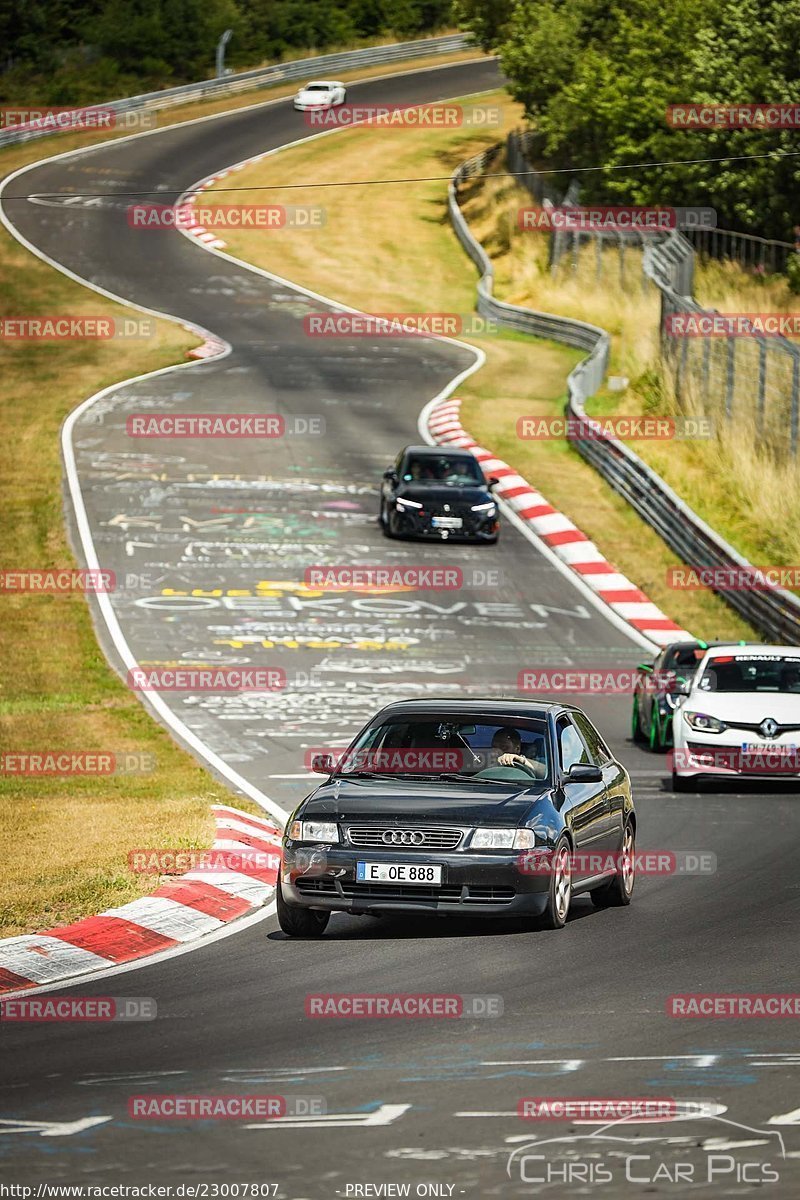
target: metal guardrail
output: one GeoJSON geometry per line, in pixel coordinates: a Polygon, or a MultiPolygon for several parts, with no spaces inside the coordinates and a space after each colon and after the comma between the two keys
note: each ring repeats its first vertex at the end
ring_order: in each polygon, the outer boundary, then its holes
{"type": "Polygon", "coordinates": [[[797,246],[787,242],[729,230],[716,229],[685,230],[685,235],[698,253],[707,258],[735,261],[745,270],[765,274],[781,273],[785,271],[790,256],[797,251],[797,246]]]}
{"type": "MultiPolygon", "coordinates": [[[[492,262],[470,230],[459,206],[459,189],[473,176],[480,175],[501,152],[500,144],[460,165],[451,177],[448,200],[449,215],[459,241],[482,275],[478,282],[478,312],[501,325],[589,351],[588,356],[572,370],[567,381],[567,414],[575,423],[575,434],[569,435],[575,448],[685,562],[694,566],[753,572],[755,568],[695,513],[656,472],[620,441],[600,433],[598,425],[585,413],[585,401],[598,390],[606,372],[611,336],[598,326],[497,301],[492,295],[494,278],[492,262]],[[578,436],[584,430],[591,434],[586,438],[578,436]]],[[[718,588],[719,594],[763,635],[776,642],[800,644],[800,598],[782,588],[761,591],[718,588]]],[[[691,291],[691,278],[674,246],[667,246],[657,268],[663,272],[677,265],[676,278],[691,291]]],[[[672,291],[676,303],[685,304],[686,296],[672,291]]],[[[659,245],[650,251],[655,255],[662,249],[659,245]]],[[[663,289],[664,277],[657,284],[663,289]]]]}
{"type": "MultiPolygon", "coordinates": [[[[317,56],[310,58],[291,61],[228,76],[87,106],[76,109],[75,113],[112,112],[116,115],[167,108],[194,100],[227,96],[285,81],[304,79],[312,73],[321,78],[364,66],[389,64],[431,55],[447,54],[471,46],[469,34],[454,34],[414,41],[317,56]]],[[[30,124],[0,130],[0,146],[16,144],[58,133],[59,129],[49,126],[44,128],[30,124]]]]}

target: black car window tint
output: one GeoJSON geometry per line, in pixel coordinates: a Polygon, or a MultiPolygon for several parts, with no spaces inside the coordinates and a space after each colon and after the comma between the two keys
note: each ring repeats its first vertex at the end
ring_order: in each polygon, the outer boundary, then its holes
{"type": "Polygon", "coordinates": [[[574,712],[571,717],[579,730],[589,750],[591,758],[596,765],[602,765],[610,760],[611,756],[598,732],[586,716],[579,712],[574,712]]]}
{"type": "Polygon", "coordinates": [[[558,729],[559,755],[562,769],[566,774],[572,765],[579,764],[590,764],[589,754],[575,726],[566,717],[559,718],[558,729]]]}

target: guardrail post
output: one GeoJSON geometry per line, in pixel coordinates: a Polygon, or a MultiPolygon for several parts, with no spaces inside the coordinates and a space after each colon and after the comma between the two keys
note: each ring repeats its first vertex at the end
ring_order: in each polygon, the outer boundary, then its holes
{"type": "Polygon", "coordinates": [[[731,418],[733,410],[733,404],[736,364],[735,360],[736,340],[734,337],[728,337],[727,342],[726,383],[725,412],[727,417],[731,418]]]}
{"type": "Polygon", "coordinates": [[[793,349],[792,356],[791,414],[790,425],[791,452],[794,457],[797,453],[798,427],[798,408],[800,401],[800,355],[793,349]]]}
{"type": "Polygon", "coordinates": [[[758,433],[762,432],[764,425],[766,394],[767,356],[767,344],[765,339],[760,339],[759,346],[758,385],[757,410],[757,420],[756,425],[758,433]]]}

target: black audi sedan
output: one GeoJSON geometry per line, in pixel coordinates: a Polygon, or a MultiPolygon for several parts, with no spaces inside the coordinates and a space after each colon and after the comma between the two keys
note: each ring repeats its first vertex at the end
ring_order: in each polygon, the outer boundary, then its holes
{"type": "Polygon", "coordinates": [[[400,701],[382,709],[339,757],[316,755],[312,767],[328,778],[297,807],[286,826],[277,890],[277,914],[284,933],[309,938],[323,933],[332,911],[376,915],[387,911],[486,916],[530,916],[547,929],[564,927],[573,894],[588,893],[597,907],[629,904],[634,885],[636,820],[629,776],[586,715],[572,706],[536,700],[423,700],[400,701]]]}
{"type": "Polygon", "coordinates": [[[422,445],[407,447],[400,452],[393,467],[384,472],[378,521],[387,537],[416,537],[446,541],[496,542],[499,534],[498,506],[491,489],[499,482],[494,476],[487,480],[477,460],[467,451],[422,445]]]}

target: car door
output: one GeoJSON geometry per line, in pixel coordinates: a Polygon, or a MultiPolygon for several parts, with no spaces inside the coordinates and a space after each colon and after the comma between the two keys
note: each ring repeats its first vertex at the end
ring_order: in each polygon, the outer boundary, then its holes
{"type": "Polygon", "coordinates": [[[402,451],[397,457],[393,466],[383,473],[382,496],[387,505],[391,504],[397,491],[401,477],[401,472],[404,455],[402,451]]]}
{"type": "MultiPolygon", "coordinates": [[[[652,668],[646,671],[640,669],[637,690],[640,728],[643,735],[648,738],[652,719],[652,708],[654,701],[654,683],[662,669],[664,657],[664,651],[656,656],[652,668]]],[[[642,664],[643,668],[648,664],[642,664]]]]}
{"type": "Polygon", "coordinates": [[[606,840],[603,848],[615,852],[621,851],[624,823],[624,805],[630,786],[627,774],[622,767],[614,758],[600,734],[586,715],[579,711],[573,711],[571,715],[586,744],[593,762],[602,769],[608,803],[606,840]]]}
{"type": "Polygon", "coordinates": [[[576,883],[597,873],[586,860],[586,856],[603,854],[608,850],[610,837],[607,791],[605,781],[586,782],[572,781],[568,778],[569,768],[575,764],[593,765],[589,750],[571,716],[563,713],[556,721],[556,737],[561,781],[566,799],[565,819],[572,830],[575,843],[576,859],[574,878],[576,883]]]}

